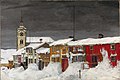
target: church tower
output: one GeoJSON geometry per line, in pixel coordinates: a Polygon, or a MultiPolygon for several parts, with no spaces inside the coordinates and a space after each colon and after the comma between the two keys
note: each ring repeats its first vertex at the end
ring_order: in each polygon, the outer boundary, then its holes
{"type": "Polygon", "coordinates": [[[21,49],[21,48],[25,47],[26,43],[26,28],[24,27],[22,17],[21,18],[20,25],[17,30],[17,50],[21,49]]]}

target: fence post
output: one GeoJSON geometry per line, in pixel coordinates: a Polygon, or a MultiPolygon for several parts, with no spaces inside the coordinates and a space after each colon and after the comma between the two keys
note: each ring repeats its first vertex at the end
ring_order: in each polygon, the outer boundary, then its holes
{"type": "Polygon", "coordinates": [[[81,70],[79,70],[79,77],[81,80],[81,70]]]}

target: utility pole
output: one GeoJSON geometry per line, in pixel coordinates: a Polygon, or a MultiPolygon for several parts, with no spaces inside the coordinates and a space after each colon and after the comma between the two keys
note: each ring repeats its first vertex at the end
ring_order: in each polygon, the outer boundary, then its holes
{"type": "Polygon", "coordinates": [[[118,25],[118,36],[120,36],[120,0],[119,1],[119,15],[118,13],[119,17],[119,19],[118,22],[119,20],[118,25]]]}
{"type": "Polygon", "coordinates": [[[74,4],[73,6],[73,11],[72,9],[73,13],[72,15],[73,19],[73,40],[75,40],[75,28],[76,24],[75,26],[76,19],[75,21],[76,16],[75,11],[76,13],[75,6],[74,4]]]}

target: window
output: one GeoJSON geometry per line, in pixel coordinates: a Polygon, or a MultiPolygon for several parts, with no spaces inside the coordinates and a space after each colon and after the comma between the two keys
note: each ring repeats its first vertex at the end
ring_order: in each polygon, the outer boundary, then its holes
{"type": "Polygon", "coordinates": [[[93,45],[90,45],[90,50],[93,50],[93,45]]]}
{"type": "Polygon", "coordinates": [[[28,53],[32,53],[32,47],[28,47],[27,49],[26,47],[26,52],[28,53]]]}
{"type": "Polygon", "coordinates": [[[116,61],[116,56],[111,56],[111,61],[114,62],[116,61]]]}
{"type": "Polygon", "coordinates": [[[92,67],[94,67],[98,65],[98,63],[97,56],[93,55],[95,56],[92,56],[92,67]]]}
{"type": "Polygon", "coordinates": [[[114,50],[115,50],[115,44],[111,44],[111,49],[114,50]]]}
{"type": "Polygon", "coordinates": [[[35,58],[35,64],[37,62],[35,58]]]}
{"type": "Polygon", "coordinates": [[[76,62],[77,62],[77,56],[73,56],[73,60],[71,61],[76,62]]]}
{"type": "Polygon", "coordinates": [[[55,58],[52,58],[52,61],[55,62],[55,58]]]}
{"type": "Polygon", "coordinates": [[[20,36],[23,36],[23,32],[22,33],[21,31],[20,36]]]}
{"type": "Polygon", "coordinates": [[[20,40],[20,44],[23,44],[23,40],[20,40]]]}
{"type": "Polygon", "coordinates": [[[84,56],[78,56],[78,61],[83,62],[81,61],[85,61],[84,58],[84,56]]]}
{"type": "Polygon", "coordinates": [[[92,56],[92,62],[97,62],[97,56],[92,56]]]}

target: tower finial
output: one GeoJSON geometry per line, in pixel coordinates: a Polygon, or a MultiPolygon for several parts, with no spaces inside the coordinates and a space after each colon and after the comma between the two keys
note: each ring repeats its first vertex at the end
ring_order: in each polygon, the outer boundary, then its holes
{"type": "Polygon", "coordinates": [[[22,10],[21,11],[21,16],[20,25],[23,26],[23,21],[22,10]]]}

